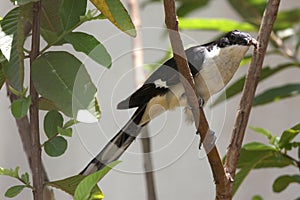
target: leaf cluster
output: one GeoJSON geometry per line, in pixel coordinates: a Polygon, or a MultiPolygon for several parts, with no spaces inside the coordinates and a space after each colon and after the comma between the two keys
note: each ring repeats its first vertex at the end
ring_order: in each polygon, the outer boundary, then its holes
{"type": "MultiPolygon", "coordinates": [[[[267,144],[256,142],[252,142],[244,145],[241,152],[239,162],[237,166],[239,170],[236,175],[235,179],[234,188],[235,193],[251,170],[259,169],[278,168],[282,168],[292,166],[299,170],[300,170],[300,142],[296,140],[296,136],[300,134],[300,124],[298,124],[282,132],[280,136],[277,136],[269,131],[263,128],[257,127],[251,127],[255,132],[263,136],[268,140],[269,144],[267,144]],[[298,154],[297,158],[293,158],[290,154],[291,154],[293,149],[297,150],[298,154]]],[[[273,192],[280,192],[287,188],[289,184],[294,183],[300,184],[299,179],[299,174],[292,175],[279,175],[273,183],[273,192]]]]}

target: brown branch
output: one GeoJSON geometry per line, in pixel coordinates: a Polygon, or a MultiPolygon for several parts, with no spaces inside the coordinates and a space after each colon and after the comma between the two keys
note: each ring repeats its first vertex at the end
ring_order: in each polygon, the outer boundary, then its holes
{"type": "MultiPolygon", "coordinates": [[[[41,158],[40,136],[39,133],[39,125],[38,94],[32,82],[32,78],[30,73],[30,91],[31,99],[32,103],[30,107],[30,128],[32,143],[31,153],[32,159],[31,158],[32,164],[33,188],[34,186],[33,195],[35,200],[43,200],[43,188],[44,184],[43,169],[41,158]]],[[[41,1],[38,1],[33,4],[33,15],[32,34],[32,38],[30,58],[30,66],[33,62],[39,54],[40,42],[40,21],[41,1]]]]}
{"type": "MultiPolygon", "coordinates": [[[[138,0],[128,0],[128,4],[131,15],[131,17],[136,28],[137,34],[136,38],[134,38],[132,43],[133,45],[133,55],[135,84],[138,87],[143,83],[146,77],[142,66],[144,63],[142,44],[142,36],[140,28],[141,26],[141,21],[139,11],[139,7],[138,0]]],[[[151,142],[149,137],[148,128],[144,127],[142,130],[143,134],[142,142],[142,146],[144,158],[144,163],[145,175],[147,190],[147,200],[156,200],[156,194],[154,180],[153,168],[151,156],[150,151],[151,153],[151,142]]]]}
{"type": "MultiPolygon", "coordinates": [[[[228,149],[225,165],[226,172],[230,173],[231,177],[234,178],[237,164],[240,154],[242,144],[245,132],[253,102],[258,82],[259,82],[261,70],[269,40],[272,30],[274,22],[275,22],[280,2],[280,0],[269,0],[263,16],[262,21],[258,35],[258,49],[254,52],[248,73],[246,79],[240,103],[235,122],[231,140],[228,149]]],[[[227,195],[226,193],[225,196],[231,195],[233,190],[233,182],[228,185],[227,195]]],[[[232,199],[231,198],[223,198],[226,199],[232,199]]]]}
{"type": "MultiPolygon", "coordinates": [[[[175,10],[175,4],[174,0],[164,0],[165,18],[165,22],[167,26],[172,47],[175,60],[179,71],[182,76],[180,76],[180,80],[184,87],[185,91],[189,104],[192,108],[195,123],[198,133],[200,133],[201,141],[204,141],[206,134],[210,131],[208,123],[202,108],[199,109],[199,104],[196,92],[194,81],[191,74],[184,51],[182,43],[180,36],[178,32],[178,23],[175,10]]],[[[215,145],[211,148],[204,143],[204,147],[208,156],[208,159],[211,167],[215,182],[216,186],[216,194],[218,200],[219,196],[224,193],[223,189],[225,185],[229,182],[229,180],[225,173],[221,159],[221,158],[215,145]]]]}

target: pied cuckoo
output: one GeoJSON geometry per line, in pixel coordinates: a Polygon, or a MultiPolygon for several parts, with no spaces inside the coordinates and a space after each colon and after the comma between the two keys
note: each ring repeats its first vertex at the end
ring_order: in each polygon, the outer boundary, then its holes
{"type": "MultiPolygon", "coordinates": [[[[152,73],[142,86],[138,89],[126,99],[120,102],[117,106],[118,109],[128,109],[137,107],[137,109],[131,118],[125,125],[110,141],[90,163],[86,167],[80,174],[87,175],[101,169],[106,165],[113,161],[117,160],[126,150],[139,134],[143,126],[149,123],[151,119],[160,114],[166,110],[171,110],[179,106],[187,106],[187,100],[183,86],[180,81],[177,66],[174,58],[170,58],[152,73]],[[160,109],[155,109],[155,105],[159,105],[160,109]]],[[[217,40],[206,44],[195,46],[185,50],[185,52],[191,72],[195,81],[197,97],[205,102],[214,94],[223,89],[233,76],[237,70],[241,61],[251,45],[256,46],[256,40],[247,33],[235,30],[227,33],[217,40]]]]}

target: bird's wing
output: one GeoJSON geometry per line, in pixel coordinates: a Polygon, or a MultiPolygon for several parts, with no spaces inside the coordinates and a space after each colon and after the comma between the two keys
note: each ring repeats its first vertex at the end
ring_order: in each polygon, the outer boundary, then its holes
{"type": "MultiPolygon", "coordinates": [[[[171,58],[168,60],[156,70],[155,70],[142,86],[126,99],[120,102],[117,107],[119,109],[125,109],[143,106],[143,105],[147,104],[150,99],[156,96],[165,94],[169,91],[169,87],[180,83],[178,69],[174,58],[171,58]]],[[[201,69],[202,65],[204,61],[204,56],[203,56],[205,48],[204,46],[197,46],[189,48],[185,51],[188,61],[189,66],[193,76],[195,76],[201,69]]]]}

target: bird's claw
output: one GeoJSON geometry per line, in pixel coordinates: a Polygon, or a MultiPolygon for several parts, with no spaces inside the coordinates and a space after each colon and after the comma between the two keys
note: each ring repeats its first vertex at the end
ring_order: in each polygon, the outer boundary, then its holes
{"type": "MultiPolygon", "coordinates": [[[[199,108],[203,108],[205,103],[204,99],[202,97],[198,97],[199,107],[199,108]]],[[[192,106],[188,105],[187,104],[187,108],[191,110],[193,109],[192,106]]]]}
{"type": "MultiPolygon", "coordinates": [[[[203,143],[203,146],[204,144],[205,149],[212,149],[213,146],[215,146],[216,136],[214,131],[210,129],[209,129],[204,140],[200,137],[199,147],[198,147],[200,151],[203,143]]],[[[196,131],[196,134],[199,134],[199,137],[200,135],[198,131],[196,131]]]]}

